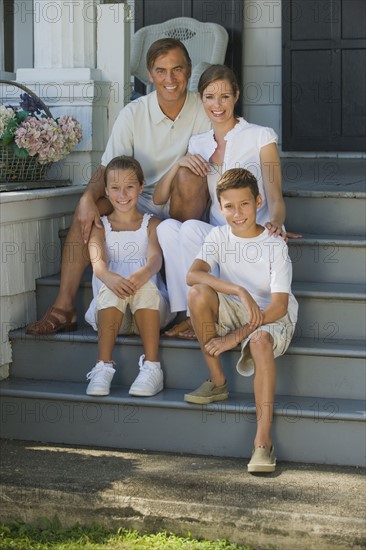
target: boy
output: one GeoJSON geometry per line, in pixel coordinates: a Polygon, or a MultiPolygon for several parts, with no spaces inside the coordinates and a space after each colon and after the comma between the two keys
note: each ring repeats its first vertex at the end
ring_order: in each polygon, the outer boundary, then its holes
{"type": "Polygon", "coordinates": [[[227,225],[214,228],[207,237],[199,254],[187,274],[187,284],[191,287],[188,299],[192,322],[210,373],[210,380],[205,382],[196,390],[184,396],[186,402],[204,404],[227,399],[228,387],[221,367],[220,354],[241,344],[241,356],[236,368],[244,376],[249,376],[255,372],[254,383],[257,423],[257,428],[252,456],[248,466],[248,472],[271,472],[275,470],[276,461],[270,433],[272,421],[275,386],[275,357],[285,353],[292,337],[297,317],[297,303],[291,292],[292,267],[286,244],[283,240],[268,235],[268,230],[256,223],[256,212],[262,202],[256,179],[248,170],[235,168],[224,172],[217,185],[217,196],[227,225]],[[220,279],[211,274],[215,269],[219,269],[220,279]]]}

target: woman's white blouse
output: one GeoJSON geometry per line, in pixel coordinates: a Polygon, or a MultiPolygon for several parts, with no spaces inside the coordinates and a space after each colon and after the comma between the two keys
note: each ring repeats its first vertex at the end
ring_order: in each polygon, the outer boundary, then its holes
{"type": "MultiPolygon", "coordinates": [[[[257,222],[262,225],[269,221],[269,214],[267,200],[263,183],[260,159],[260,152],[261,148],[271,143],[277,143],[278,137],[273,129],[249,123],[244,118],[239,118],[239,121],[233,129],[229,131],[225,137],[226,142],[226,146],[223,165],[219,167],[212,166],[212,172],[207,176],[210,196],[212,203],[210,211],[210,224],[216,226],[225,225],[225,219],[221,212],[219,204],[216,196],[216,186],[221,174],[225,171],[229,169],[238,167],[247,169],[254,174],[257,179],[259,190],[263,200],[262,204],[257,213],[257,222]]],[[[212,129],[206,132],[191,136],[189,143],[188,152],[192,154],[199,154],[208,162],[216,150],[217,144],[214,138],[214,133],[212,129]]]]}

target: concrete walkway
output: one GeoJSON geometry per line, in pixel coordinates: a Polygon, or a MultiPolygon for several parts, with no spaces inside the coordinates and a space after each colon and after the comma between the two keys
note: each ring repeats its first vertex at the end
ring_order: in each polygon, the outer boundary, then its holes
{"type": "Polygon", "coordinates": [[[364,469],[280,462],[274,474],[252,476],[246,472],[246,460],[186,455],[172,455],[157,453],[119,451],[18,441],[1,440],[1,461],[0,522],[7,522],[17,518],[29,522],[41,517],[53,518],[56,514],[64,526],[97,522],[112,528],[123,527],[149,531],[166,530],[185,537],[189,531],[193,537],[213,539],[226,538],[232,542],[251,545],[257,549],[300,550],[321,550],[366,549],[366,481],[364,469]]]}

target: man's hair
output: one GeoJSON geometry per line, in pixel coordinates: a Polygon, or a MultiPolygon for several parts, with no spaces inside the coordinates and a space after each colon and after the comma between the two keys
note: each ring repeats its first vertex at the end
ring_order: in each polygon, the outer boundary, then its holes
{"type": "Polygon", "coordinates": [[[233,93],[235,96],[239,91],[239,85],[236,77],[234,72],[228,67],[224,65],[216,64],[209,67],[203,72],[199,80],[198,87],[198,91],[202,99],[204,90],[211,84],[219,80],[225,80],[229,82],[233,93]]]}
{"type": "Polygon", "coordinates": [[[218,200],[220,203],[221,194],[225,191],[230,189],[234,189],[249,188],[253,195],[256,200],[259,195],[259,190],[257,180],[255,176],[249,171],[245,169],[241,168],[235,168],[225,171],[224,173],[220,178],[217,184],[216,188],[216,192],[218,200]]]}
{"type": "Polygon", "coordinates": [[[107,180],[109,172],[113,170],[131,170],[135,174],[140,185],[143,185],[144,181],[144,176],[143,171],[140,164],[137,160],[132,157],[123,155],[113,158],[107,165],[105,169],[104,176],[105,185],[107,185],[107,180]]]}
{"type": "Polygon", "coordinates": [[[184,55],[187,65],[191,68],[192,63],[187,50],[183,43],[176,39],[170,38],[162,38],[164,39],[159,39],[152,43],[147,52],[146,59],[146,66],[148,71],[151,72],[152,69],[156,60],[159,56],[167,54],[170,51],[174,49],[180,49],[184,55]]]}

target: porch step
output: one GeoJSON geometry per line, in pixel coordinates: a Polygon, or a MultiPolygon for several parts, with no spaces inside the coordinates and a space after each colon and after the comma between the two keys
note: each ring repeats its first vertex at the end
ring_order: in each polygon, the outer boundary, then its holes
{"type": "MultiPolygon", "coordinates": [[[[304,396],[345,399],[351,397],[355,399],[363,399],[366,382],[365,364],[366,354],[364,341],[323,339],[319,338],[299,338],[295,337],[286,354],[277,359],[277,393],[295,397],[304,396]]],[[[85,326],[72,333],[56,334],[42,339],[25,334],[24,329],[12,332],[13,357],[12,378],[25,378],[34,380],[63,381],[84,384],[84,393],[86,388],[86,375],[95,364],[97,356],[97,335],[91,328],[85,326]]],[[[197,341],[188,341],[161,337],[160,343],[160,356],[165,378],[165,387],[170,389],[195,388],[207,377],[207,370],[197,341]]],[[[114,352],[114,359],[118,366],[113,381],[115,385],[130,386],[137,374],[139,357],[143,351],[141,340],[135,336],[119,336],[114,352]]],[[[224,354],[222,360],[230,391],[241,392],[253,392],[253,377],[245,378],[238,374],[235,367],[240,355],[239,347],[224,354]]]]}
{"type": "Polygon", "coordinates": [[[366,216],[366,159],[322,158],[282,158],[281,162],[283,178],[283,193],[286,205],[286,226],[289,231],[303,233],[338,235],[360,235],[365,236],[366,216]]]}
{"type": "MultiPolygon", "coordinates": [[[[152,398],[131,399],[125,386],[114,387],[109,397],[99,398],[85,396],[85,384],[56,381],[50,382],[13,379],[1,383],[2,409],[2,437],[37,441],[87,445],[95,445],[96,438],[99,446],[128,449],[140,449],[222,456],[249,456],[255,429],[255,411],[253,396],[233,393],[227,401],[205,406],[196,406],[183,402],[184,389],[167,389],[152,398]]],[[[365,416],[362,401],[345,399],[297,398],[295,402],[292,396],[277,395],[273,431],[278,458],[292,461],[334,464],[365,465],[365,416]]]]}
{"type": "MultiPolygon", "coordinates": [[[[363,338],[366,330],[365,321],[365,285],[357,284],[297,281],[292,284],[293,292],[299,303],[299,316],[296,331],[296,336],[320,339],[326,338],[334,340],[348,338],[357,340],[363,338]]],[[[59,276],[45,277],[37,281],[37,304],[38,318],[46,311],[53,302],[57,295],[59,287],[59,276]]],[[[91,284],[87,275],[81,285],[77,300],[78,320],[83,323],[84,315],[90,303],[92,297],[91,284]]]]}
{"type": "Polygon", "coordinates": [[[292,263],[293,271],[293,281],[335,283],[363,284],[365,280],[366,252],[366,240],[365,236],[350,235],[317,235],[304,233],[302,239],[290,239],[288,243],[289,245],[289,252],[292,263]]]}
{"type": "Polygon", "coordinates": [[[296,336],[301,337],[317,338],[336,341],[338,339],[363,339],[366,331],[366,308],[365,285],[334,283],[330,284],[324,283],[308,283],[297,282],[292,285],[292,290],[299,303],[299,311],[298,322],[296,326],[296,336]]]}

